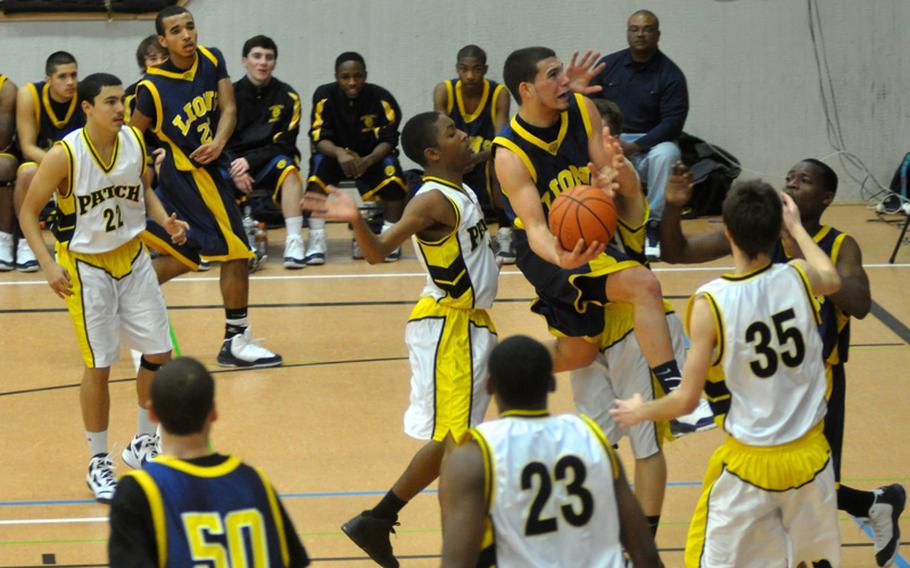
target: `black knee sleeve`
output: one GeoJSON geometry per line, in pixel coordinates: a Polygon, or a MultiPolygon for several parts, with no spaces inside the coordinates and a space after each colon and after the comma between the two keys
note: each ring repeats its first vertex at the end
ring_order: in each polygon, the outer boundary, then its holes
{"type": "Polygon", "coordinates": [[[140,367],[149,371],[156,372],[161,366],[161,364],[154,363],[147,360],[145,356],[143,355],[140,360],[140,367]]]}

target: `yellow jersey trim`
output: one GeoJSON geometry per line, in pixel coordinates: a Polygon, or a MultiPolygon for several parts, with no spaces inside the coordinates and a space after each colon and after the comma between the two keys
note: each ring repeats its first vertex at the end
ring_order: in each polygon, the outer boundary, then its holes
{"type": "Polygon", "coordinates": [[[579,93],[574,93],[574,94],[584,126],[587,137],[590,138],[592,133],[592,128],[590,119],[584,96],[579,93]]]}
{"type": "MultiPolygon", "coordinates": [[[[711,364],[712,367],[719,365],[722,362],[726,346],[723,320],[721,311],[714,296],[709,292],[703,292],[700,294],[708,300],[714,322],[717,337],[716,354],[711,364]]],[[[685,327],[686,334],[691,336],[690,327],[691,313],[697,294],[689,300],[686,313],[686,323],[685,327]]]]}
{"type": "Polygon", "coordinates": [[[194,59],[193,63],[189,69],[179,72],[167,71],[155,66],[148,67],[146,73],[150,75],[157,75],[174,79],[190,81],[194,79],[199,63],[199,53],[203,53],[208,58],[212,60],[216,63],[217,61],[211,53],[202,46],[197,46],[197,51],[194,55],[194,59]]]}
{"type": "MultiPolygon", "coordinates": [[[[529,157],[520,147],[511,140],[505,137],[497,136],[494,140],[494,144],[501,146],[511,151],[518,156],[525,165],[529,172],[533,182],[536,184],[538,178],[536,169],[529,157]]],[[[507,195],[506,191],[502,189],[503,194],[507,195]]]]}
{"type": "Polygon", "coordinates": [[[602,445],[611,463],[613,478],[615,480],[619,478],[619,466],[616,454],[601,428],[590,418],[587,415],[579,413],[578,416],[589,428],[597,439],[602,445]]]}
{"type": "Polygon", "coordinates": [[[773,264],[770,260],[767,264],[761,266],[751,271],[741,275],[731,274],[725,274],[720,277],[730,281],[744,281],[757,276],[771,268],[773,264]]]}
{"type": "Polygon", "coordinates": [[[72,194],[74,179],[74,158],[71,147],[64,141],[62,140],[57,142],[65,151],[67,158],[67,179],[65,192],[61,193],[58,187],[58,192],[61,198],[69,198],[72,194]]]}
{"type": "Polygon", "coordinates": [[[454,103],[454,93],[453,86],[451,80],[445,80],[444,83],[446,90],[447,99],[446,102],[446,113],[450,115],[452,114],[454,103]]]}
{"type": "MultiPolygon", "coordinates": [[[[82,128],[80,134],[85,142],[91,156],[96,165],[106,174],[110,173],[116,163],[119,156],[120,146],[120,133],[115,137],[114,144],[109,163],[105,164],[100,154],[95,147],[85,128],[82,128]]],[[[143,163],[145,157],[143,154],[143,163]]]]}
{"type": "MultiPolygon", "coordinates": [[[[44,109],[54,126],[59,129],[66,125],[72,117],[78,103],[78,96],[74,95],[70,100],[70,104],[63,119],[58,118],[54,112],[51,104],[50,89],[50,84],[45,82],[41,96],[44,109]]],[[[37,118],[40,126],[40,117],[37,118]]],[[[37,106],[36,108],[36,116],[37,114],[37,106]]]]}
{"type": "Polygon", "coordinates": [[[162,455],[154,460],[158,463],[196,477],[207,478],[211,478],[220,477],[230,473],[240,466],[240,460],[235,456],[230,456],[222,463],[216,466],[207,467],[195,465],[175,457],[167,455],[162,455]]]}
{"type": "Polygon", "coordinates": [[[40,130],[40,121],[41,99],[36,86],[34,83],[28,83],[27,86],[32,96],[34,109],[35,125],[37,130],[40,130]]]}
{"type": "Polygon", "coordinates": [[[556,156],[568,130],[569,119],[568,118],[568,111],[563,111],[560,115],[560,127],[556,139],[548,143],[526,130],[517,120],[518,115],[513,117],[510,124],[514,131],[522,138],[528,142],[542,149],[553,156],[556,156]]]}
{"type": "Polygon", "coordinates": [[[388,121],[392,124],[396,122],[396,115],[394,109],[390,103],[384,100],[381,100],[381,103],[385,112],[385,115],[388,121]]]}
{"type": "Polygon", "coordinates": [[[142,155],[142,159],[140,167],[140,176],[144,175],[147,168],[149,158],[146,145],[143,137],[139,130],[135,127],[130,126],[129,129],[135,138],[140,147],[142,155]]]}
{"type": "Polygon", "coordinates": [[[301,115],[301,105],[299,97],[295,92],[289,91],[288,94],[293,101],[293,105],[292,118],[289,124],[288,130],[292,130],[298,126],[300,121],[301,115]]]}
{"type": "Polygon", "coordinates": [[[158,92],[157,87],[151,80],[141,80],[136,89],[138,97],[138,92],[141,87],[145,87],[149,92],[152,97],[156,112],[155,123],[152,128],[156,134],[160,133],[163,121],[163,111],[159,93],[158,92]]]}
{"type": "Polygon", "coordinates": [[[839,255],[841,247],[847,235],[846,233],[841,233],[836,237],[831,250],[830,256],[832,263],[836,265],[839,255]]]}
{"type": "Polygon", "coordinates": [[[484,466],[484,499],[487,513],[491,511],[493,503],[494,472],[493,465],[493,455],[488,442],[478,429],[472,427],[468,432],[471,437],[476,441],[482,453],[484,466]]]}
{"type": "Polygon", "coordinates": [[[208,59],[217,67],[218,63],[217,57],[207,48],[201,45],[198,45],[197,48],[199,52],[200,52],[208,59]]]}
{"type": "Polygon", "coordinates": [[[327,98],[325,98],[318,101],[315,106],[313,123],[311,129],[311,138],[314,142],[318,142],[324,120],[322,116],[323,111],[327,98]]]}
{"type": "Polygon", "coordinates": [[[277,530],[283,566],[290,566],[289,553],[285,530],[284,522],[274,489],[263,471],[257,467],[253,467],[260,478],[267,495],[271,511],[277,530]]]}
{"type": "Polygon", "coordinates": [[[482,111],[489,98],[490,92],[490,87],[489,80],[484,79],[483,89],[480,100],[473,113],[467,113],[464,104],[464,100],[462,92],[462,82],[460,79],[455,86],[455,96],[459,111],[466,124],[475,121],[482,113],[482,111]]]}
{"type": "Polygon", "coordinates": [[[816,297],[813,293],[805,271],[800,267],[792,263],[788,265],[797,271],[804,289],[812,307],[814,317],[817,325],[822,325],[822,320],[819,303],[816,297]]]}
{"type": "Polygon", "coordinates": [[[144,492],[148,501],[156,539],[158,554],[158,562],[159,568],[164,568],[167,563],[167,532],[165,524],[165,516],[163,502],[159,488],[149,473],[143,470],[133,470],[125,474],[125,476],[131,476],[135,478],[144,492]]]}
{"type": "Polygon", "coordinates": [[[512,409],[500,413],[500,418],[511,417],[545,417],[551,415],[547,409],[532,410],[524,409],[512,409]]]}
{"type": "Polygon", "coordinates": [[[492,98],[490,110],[491,116],[492,121],[495,129],[497,117],[497,104],[499,97],[503,90],[505,88],[503,84],[498,84],[493,93],[492,98]]]}

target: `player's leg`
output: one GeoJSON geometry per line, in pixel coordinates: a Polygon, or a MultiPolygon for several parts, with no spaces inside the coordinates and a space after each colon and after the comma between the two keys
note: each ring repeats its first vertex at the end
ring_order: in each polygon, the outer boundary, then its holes
{"type": "MultiPolygon", "coordinates": [[[[309,164],[309,174],[306,181],[306,191],[324,192],[327,185],[335,185],[345,178],[342,171],[336,160],[330,158],[318,152],[314,152],[310,157],[309,164]]],[[[309,232],[307,246],[304,259],[307,265],[321,265],[326,262],[327,250],[327,240],[325,230],[325,219],[310,216],[308,220],[309,232]]]]}
{"type": "MultiPolygon", "coordinates": [[[[14,205],[17,216],[20,210],[26,196],[29,185],[37,170],[37,164],[33,162],[27,162],[20,165],[17,171],[14,192],[14,205]]],[[[16,269],[22,272],[34,272],[39,270],[37,260],[29,246],[26,239],[21,235],[21,231],[17,231],[18,237],[18,242],[16,248],[16,259],[15,263],[16,269]]]]}
{"type": "Polygon", "coordinates": [[[14,243],[17,230],[14,202],[14,189],[16,176],[17,162],[16,158],[10,154],[0,153],[0,271],[4,272],[13,270],[15,264],[14,243]]]}
{"type": "Polygon", "coordinates": [[[303,187],[299,171],[296,166],[287,166],[281,173],[278,188],[278,194],[286,228],[286,237],[283,258],[284,268],[293,269],[305,268],[306,264],[305,260],[306,254],[302,234],[303,217],[300,204],[302,199],[303,187]]]}
{"type": "Polygon", "coordinates": [[[665,190],[673,165],[680,160],[680,149],[676,143],[667,141],[659,143],[648,150],[646,160],[647,164],[646,169],[650,221],[660,224],[665,203],[665,190]]]}
{"type": "Polygon", "coordinates": [[[831,462],[810,481],[799,488],[780,493],[776,496],[782,503],[781,510],[782,520],[792,546],[791,566],[803,563],[808,566],[819,566],[820,561],[827,561],[829,566],[839,567],[840,547],[840,538],[836,502],[835,481],[831,462]]]}
{"type": "Polygon", "coordinates": [[[663,298],[660,285],[653,273],[643,266],[637,266],[610,273],[606,283],[606,295],[611,302],[625,302],[633,305],[635,333],[643,355],[650,368],[667,392],[671,391],[679,384],[681,375],[673,350],[663,304],[663,298]]]}

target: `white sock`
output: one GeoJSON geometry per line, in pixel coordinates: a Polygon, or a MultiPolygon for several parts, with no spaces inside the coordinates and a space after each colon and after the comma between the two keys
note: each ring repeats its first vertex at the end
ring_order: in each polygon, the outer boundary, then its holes
{"type": "Polygon", "coordinates": [[[144,434],[155,435],[157,430],[157,424],[150,419],[148,409],[141,407],[137,407],[137,430],[138,434],[144,434]]]}
{"type": "Polygon", "coordinates": [[[311,216],[308,221],[310,230],[313,231],[323,231],[325,228],[325,219],[321,218],[313,217],[311,216]]]}
{"type": "Polygon", "coordinates": [[[96,456],[100,454],[105,455],[108,453],[108,430],[97,432],[86,431],[87,440],[89,445],[90,457],[96,456]]]}
{"type": "Polygon", "coordinates": [[[288,237],[293,236],[297,236],[301,233],[303,220],[302,216],[299,215],[294,217],[286,217],[285,220],[286,231],[288,237]]]}

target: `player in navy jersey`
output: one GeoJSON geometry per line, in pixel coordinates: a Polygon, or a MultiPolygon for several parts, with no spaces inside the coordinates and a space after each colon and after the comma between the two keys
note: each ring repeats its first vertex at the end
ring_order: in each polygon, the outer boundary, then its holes
{"type": "Polygon", "coordinates": [[[499,226],[497,237],[499,249],[496,255],[506,264],[514,264],[515,257],[511,242],[512,233],[511,224],[502,207],[502,199],[492,165],[492,142],[496,135],[505,125],[509,117],[510,100],[505,86],[485,77],[488,71],[486,52],[481,47],[471,44],[459,50],[456,60],[457,78],[439,82],[433,90],[434,110],[444,113],[452,118],[457,128],[467,133],[470,138],[474,152],[472,168],[465,176],[465,182],[477,195],[486,215],[496,215],[499,226]]]}
{"type": "MultiPolygon", "coordinates": [[[[845,371],[850,339],[850,317],[863,319],[870,311],[871,299],[869,280],[863,268],[861,251],[855,239],[837,229],[822,224],[821,216],[834,199],[838,183],[837,175],[829,166],[815,159],[805,159],[794,165],[787,174],[784,191],[792,197],[800,211],[802,223],[817,245],[829,256],[836,267],[843,284],[837,293],[820,297],[821,331],[829,384],[827,396],[828,407],[824,431],[831,448],[835,477],[838,482],[837,496],[838,508],[858,518],[869,520],[874,536],[874,553],[879,566],[888,566],[897,555],[900,534],[898,519],[904,507],[906,496],[904,488],[898,484],[881,487],[873,491],[858,490],[840,483],[845,404],[845,371]]],[[[660,230],[663,259],[668,262],[703,262],[730,254],[730,247],[721,230],[695,237],[688,237],[681,231],[681,210],[691,197],[692,189],[691,175],[682,168],[671,177],[666,196],[666,212],[660,230]]],[[[792,258],[803,256],[800,250],[790,238],[783,238],[772,251],[771,258],[776,262],[786,262],[792,258]]],[[[708,398],[724,398],[724,392],[706,392],[708,398]]],[[[714,409],[719,415],[727,410],[722,403],[714,409]]],[[[715,388],[709,383],[706,388],[715,388]]]]}
{"type": "MultiPolygon", "coordinates": [[[[222,262],[220,280],[226,318],[224,342],[218,356],[219,365],[230,367],[270,367],[282,364],[282,357],[262,347],[252,338],[247,317],[249,290],[249,274],[247,260],[252,257],[240,215],[231,190],[225,186],[218,168],[228,166],[221,154],[236,125],[236,108],[232,86],[221,51],[198,45],[196,25],[191,13],[180,6],[170,6],[159,13],[155,22],[160,44],[168,49],[168,62],[148,68],[146,77],[137,86],[136,105],[130,123],[144,132],[151,129],[166,148],[166,154],[159,170],[159,195],[165,207],[190,224],[188,242],[204,259],[222,262]]],[[[197,266],[200,257],[187,258],[168,245],[151,223],[146,243],[171,257],[155,264],[161,282],[197,266]]]]}
{"type": "Polygon", "coordinates": [[[209,438],[212,425],[218,416],[214,399],[215,382],[202,364],[192,358],[178,358],[162,366],[152,382],[150,412],[161,423],[164,454],[141,470],[134,470],[121,479],[112,504],[110,518],[109,561],[111,566],[200,566],[213,562],[215,566],[278,566],[299,568],[310,564],[307,555],[274,487],[262,471],[241,462],[238,457],[212,452],[209,438]]]}
{"type": "Polygon", "coordinates": [[[8,77],[0,73],[0,271],[4,272],[13,270],[15,263],[15,236],[16,230],[14,200],[14,187],[18,162],[17,151],[15,147],[15,114],[17,87],[8,77]]]}

